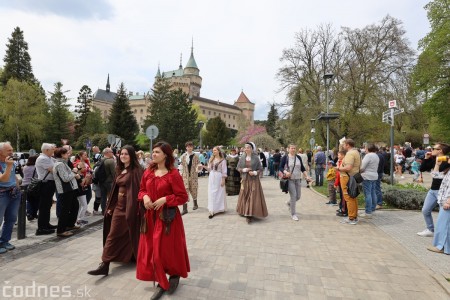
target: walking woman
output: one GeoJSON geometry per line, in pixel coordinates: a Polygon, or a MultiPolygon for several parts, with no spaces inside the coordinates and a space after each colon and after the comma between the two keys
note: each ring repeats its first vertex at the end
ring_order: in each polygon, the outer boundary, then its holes
{"type": "Polygon", "coordinates": [[[139,233],[138,204],[137,197],[138,197],[140,181],[142,176],[142,170],[139,164],[135,150],[132,146],[126,145],[121,149],[116,168],[116,176],[106,204],[106,211],[104,216],[103,231],[103,247],[102,262],[96,270],[89,271],[88,274],[93,275],[108,275],[110,262],[129,262],[137,259],[139,240],[139,233]]]}
{"type": "Polygon", "coordinates": [[[187,278],[190,267],[183,223],[178,206],[187,203],[188,197],[181,175],[174,167],[174,158],[171,146],[164,142],[159,142],[153,146],[152,161],[149,167],[144,173],[140,186],[138,199],[145,209],[141,225],[141,233],[138,256],[136,276],[138,280],[158,282],[158,286],[151,299],[158,299],[166,292],[171,295],[176,289],[181,277],[187,278]],[[170,276],[168,281],[166,273],[170,276]]]}
{"type": "Polygon", "coordinates": [[[54,166],[54,178],[57,192],[60,196],[59,201],[61,201],[57,229],[57,236],[62,237],[67,237],[73,235],[72,229],[79,229],[80,226],[75,225],[77,218],[79,207],[77,196],[78,186],[77,181],[80,177],[80,175],[73,172],[68,165],[69,151],[65,148],[56,148],[54,152],[54,156],[56,159],[54,166]]]}
{"type": "Polygon", "coordinates": [[[237,150],[235,149],[231,149],[231,153],[227,156],[226,160],[227,162],[227,169],[226,188],[226,192],[228,196],[238,195],[240,190],[240,180],[241,182],[240,174],[237,170],[237,166],[239,161],[239,157],[237,154],[237,150]]]}
{"type": "Polygon", "coordinates": [[[241,216],[245,216],[249,225],[254,217],[261,218],[267,217],[268,213],[262,188],[259,177],[259,172],[262,172],[262,167],[259,155],[256,152],[256,145],[252,142],[247,142],[244,147],[244,153],[241,157],[238,164],[238,171],[241,172],[242,181],[236,210],[241,216]]]}
{"type": "MultiPolygon", "coordinates": [[[[447,164],[447,168],[442,172],[438,172],[441,174],[436,174],[436,176],[444,176],[437,196],[437,201],[440,207],[436,225],[434,229],[434,233],[433,246],[426,248],[430,251],[440,253],[444,253],[450,256],[450,157],[446,157],[447,164]]],[[[439,156],[436,160],[436,165],[441,165],[442,161],[439,160],[439,156]]]]}
{"type": "Polygon", "coordinates": [[[213,154],[209,160],[207,168],[209,172],[208,185],[208,201],[209,219],[213,218],[215,214],[227,211],[226,210],[226,200],[225,185],[225,181],[227,177],[227,166],[226,161],[223,154],[218,146],[213,148],[213,154]]]}
{"type": "Polygon", "coordinates": [[[296,145],[290,144],[288,148],[288,153],[282,157],[279,169],[280,173],[280,177],[288,178],[288,189],[290,197],[289,206],[291,217],[294,221],[299,221],[298,217],[296,213],[296,202],[300,199],[301,195],[301,177],[302,173],[305,177],[308,184],[312,179],[309,177],[305,167],[300,156],[296,154],[296,145]]]}

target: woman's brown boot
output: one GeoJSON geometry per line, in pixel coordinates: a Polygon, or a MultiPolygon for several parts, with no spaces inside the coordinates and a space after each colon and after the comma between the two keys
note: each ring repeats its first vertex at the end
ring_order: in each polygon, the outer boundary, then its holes
{"type": "Polygon", "coordinates": [[[100,263],[98,268],[96,270],[92,270],[87,273],[90,275],[102,275],[107,276],[109,272],[109,262],[103,262],[101,263],[100,263]]]}

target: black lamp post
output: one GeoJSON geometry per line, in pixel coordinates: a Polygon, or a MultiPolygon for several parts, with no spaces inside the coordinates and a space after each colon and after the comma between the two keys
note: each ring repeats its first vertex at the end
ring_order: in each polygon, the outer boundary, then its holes
{"type": "Polygon", "coordinates": [[[326,163],[328,163],[329,149],[329,108],[328,91],[329,87],[334,76],[332,73],[327,73],[323,75],[323,77],[325,84],[325,94],[326,108],[327,120],[327,124],[326,149],[327,149],[326,156],[326,163]]]}
{"type": "Polygon", "coordinates": [[[203,121],[199,121],[197,125],[198,125],[199,131],[199,144],[201,150],[202,148],[202,136],[201,132],[203,125],[204,127],[204,123],[203,121]]]}

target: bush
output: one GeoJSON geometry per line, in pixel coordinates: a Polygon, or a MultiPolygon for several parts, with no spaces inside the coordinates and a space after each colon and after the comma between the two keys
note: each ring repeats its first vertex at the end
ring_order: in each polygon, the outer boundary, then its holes
{"type": "Polygon", "coordinates": [[[422,207],[427,193],[426,191],[420,190],[416,187],[410,188],[403,186],[397,185],[395,186],[383,185],[383,201],[390,205],[400,209],[413,210],[420,210],[422,207]]]}

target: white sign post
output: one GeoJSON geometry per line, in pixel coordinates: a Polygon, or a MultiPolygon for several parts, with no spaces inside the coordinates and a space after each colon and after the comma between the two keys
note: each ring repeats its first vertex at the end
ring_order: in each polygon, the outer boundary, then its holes
{"type": "Polygon", "coordinates": [[[151,125],[147,127],[146,131],[146,135],[150,140],[150,152],[152,152],[152,147],[153,139],[154,139],[158,136],[159,132],[159,130],[155,125],[151,125]]]}

